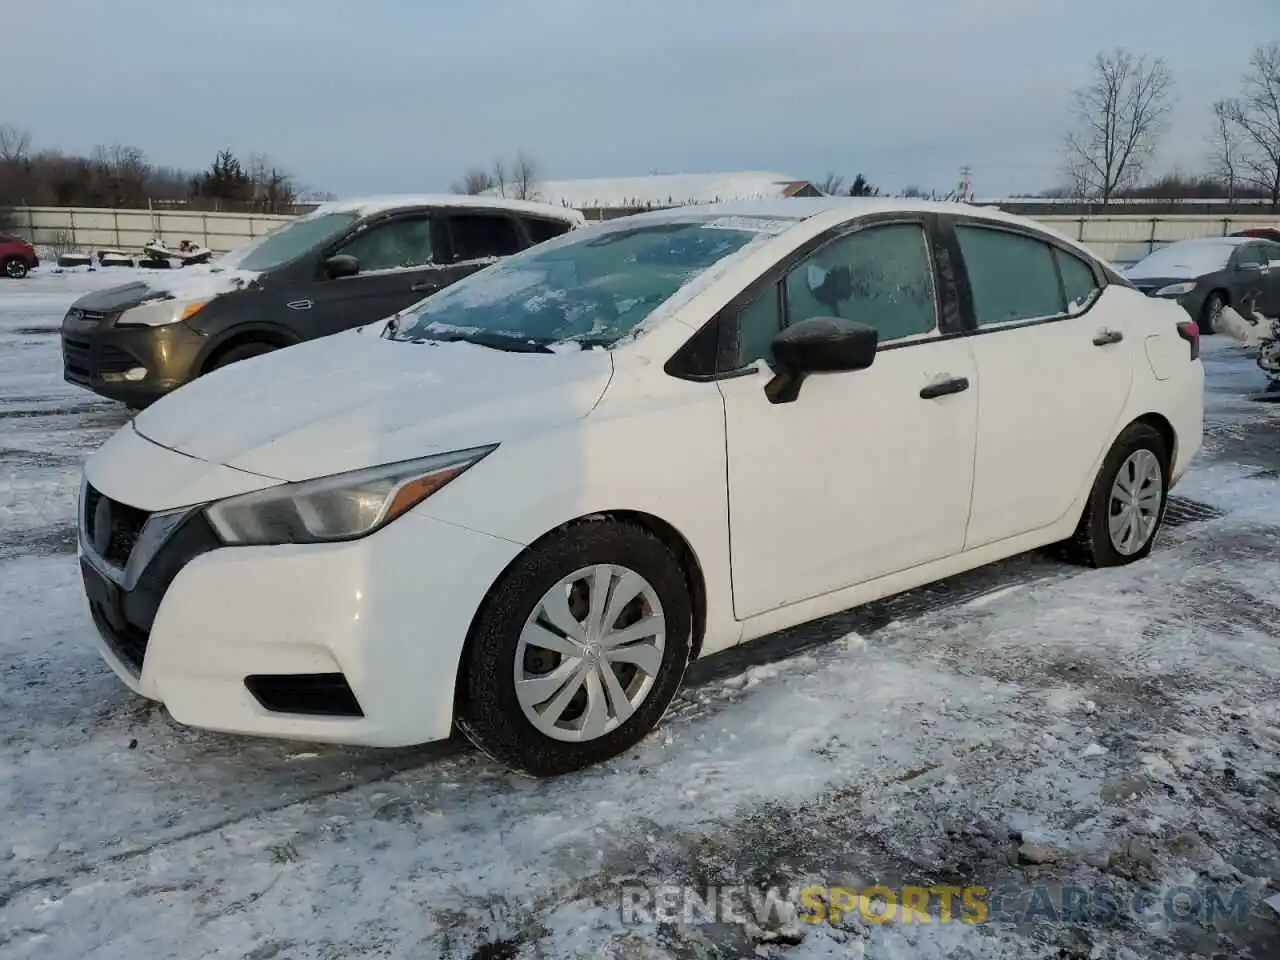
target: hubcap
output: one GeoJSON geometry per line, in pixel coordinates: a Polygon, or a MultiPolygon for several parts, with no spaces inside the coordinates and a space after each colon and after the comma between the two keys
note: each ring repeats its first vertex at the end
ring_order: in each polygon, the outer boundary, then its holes
{"type": "Polygon", "coordinates": [[[583,742],[603,736],[623,724],[648,697],[662,664],[665,642],[665,623],[662,607],[655,590],[642,576],[623,566],[602,564],[582,569],[562,579],[543,596],[524,626],[517,645],[514,669],[516,696],[527,719],[544,735],[562,741],[583,742]]]}
{"type": "Polygon", "coordinates": [[[1112,545],[1121,555],[1130,556],[1140,551],[1152,536],[1159,520],[1163,491],[1163,476],[1160,461],[1150,450],[1141,449],[1130,455],[1121,466],[1110,495],[1109,508],[1109,533],[1112,545]]]}
{"type": "Polygon", "coordinates": [[[24,271],[24,265],[16,261],[12,261],[7,264],[6,269],[9,276],[16,277],[21,276],[24,271]]]}

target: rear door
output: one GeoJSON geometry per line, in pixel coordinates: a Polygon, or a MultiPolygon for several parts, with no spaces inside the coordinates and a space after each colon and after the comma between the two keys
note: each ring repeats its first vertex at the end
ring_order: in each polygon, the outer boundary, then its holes
{"type": "Polygon", "coordinates": [[[289,306],[303,315],[310,336],[323,336],[385,318],[418,301],[443,285],[445,270],[437,261],[435,250],[438,244],[436,223],[430,211],[419,210],[396,214],[373,221],[325,252],[321,258],[321,275],[315,283],[310,297],[289,306]],[[323,275],[323,260],[338,253],[353,256],[360,263],[357,275],[333,279],[323,275]]]}
{"type": "Polygon", "coordinates": [[[1136,335],[1129,332],[1122,307],[1104,291],[1101,277],[1087,260],[1036,235],[989,222],[960,220],[954,224],[956,245],[967,274],[974,330],[969,337],[976,367],[979,415],[972,504],[964,546],[970,549],[1041,529],[1062,518],[1091,477],[1120,423],[1131,386],[1136,335]]]}

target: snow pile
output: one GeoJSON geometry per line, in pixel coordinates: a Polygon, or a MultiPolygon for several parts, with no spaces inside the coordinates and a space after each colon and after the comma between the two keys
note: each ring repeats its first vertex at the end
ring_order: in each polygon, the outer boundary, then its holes
{"type": "Polygon", "coordinates": [[[1232,307],[1226,306],[1212,322],[1214,331],[1228,336],[1248,346],[1257,346],[1260,341],[1270,336],[1272,324],[1256,312],[1248,320],[1232,307]]]}

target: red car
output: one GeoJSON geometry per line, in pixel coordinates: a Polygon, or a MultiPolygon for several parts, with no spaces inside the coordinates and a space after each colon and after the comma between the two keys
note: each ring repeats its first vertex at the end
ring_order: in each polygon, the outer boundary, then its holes
{"type": "Polygon", "coordinates": [[[1252,228],[1231,234],[1231,236],[1260,238],[1276,242],[1280,242],[1280,229],[1265,227],[1259,227],[1257,228],[1252,228]]]}
{"type": "Polygon", "coordinates": [[[23,239],[13,235],[0,233],[0,275],[15,279],[20,279],[26,276],[28,272],[38,266],[39,262],[35,249],[23,239]]]}

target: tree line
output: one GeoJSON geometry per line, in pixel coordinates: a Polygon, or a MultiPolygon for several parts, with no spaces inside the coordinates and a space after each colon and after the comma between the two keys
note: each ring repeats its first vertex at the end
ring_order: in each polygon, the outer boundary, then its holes
{"type": "Polygon", "coordinates": [[[126,145],[98,145],[87,155],[65,153],[55,149],[36,149],[31,134],[9,124],[0,123],[0,210],[20,206],[62,206],[144,208],[151,204],[185,206],[193,209],[272,213],[287,213],[303,199],[324,199],[303,188],[291,171],[264,154],[250,153],[243,160],[230,149],[219,151],[209,167],[195,172],[151,163],[142,149],[126,145]]]}

